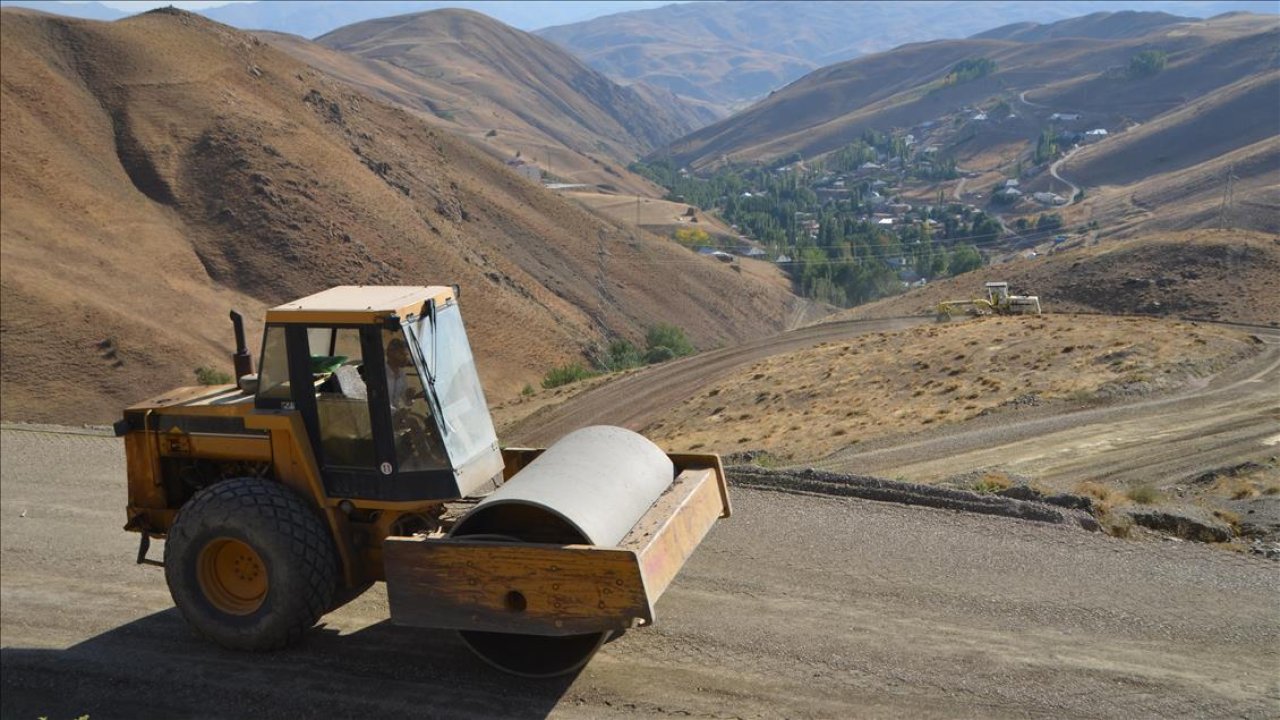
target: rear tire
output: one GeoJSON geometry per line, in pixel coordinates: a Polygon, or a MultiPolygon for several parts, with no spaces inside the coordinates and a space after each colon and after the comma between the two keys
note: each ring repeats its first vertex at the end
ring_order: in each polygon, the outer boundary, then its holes
{"type": "Polygon", "coordinates": [[[225,648],[260,651],[279,649],[296,641],[333,605],[338,573],[337,555],[326,524],[299,495],[277,482],[255,478],[235,478],[202,489],[182,507],[166,541],[164,560],[166,580],[176,606],[199,634],[225,648]]]}

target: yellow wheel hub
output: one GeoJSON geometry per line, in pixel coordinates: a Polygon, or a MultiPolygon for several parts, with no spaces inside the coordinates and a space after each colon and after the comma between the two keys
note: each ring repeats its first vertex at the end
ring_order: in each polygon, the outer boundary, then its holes
{"type": "Polygon", "coordinates": [[[210,541],[200,552],[197,563],[199,584],[206,599],[218,610],[232,615],[247,615],[253,613],[262,605],[268,590],[268,578],[265,565],[256,551],[248,544],[236,539],[222,537],[210,541]]]}

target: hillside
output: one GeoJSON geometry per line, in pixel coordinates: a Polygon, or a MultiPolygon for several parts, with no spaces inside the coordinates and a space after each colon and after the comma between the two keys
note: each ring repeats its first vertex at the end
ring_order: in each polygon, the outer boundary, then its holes
{"type": "MultiPolygon", "coordinates": [[[[319,45],[353,55],[374,64],[361,70],[377,76],[374,86],[392,85],[400,101],[466,129],[467,134],[543,162],[552,149],[551,171],[577,160],[625,166],[637,156],[673,140],[715,118],[667,94],[618,85],[548,41],[507,26],[480,13],[463,10],[442,10],[372,20],[340,28],[316,39],[319,45]],[[560,156],[579,155],[562,164],[560,156]]],[[[292,44],[288,46],[308,61],[350,79],[349,62],[292,44]]]]}
{"type": "Polygon", "coordinates": [[[539,172],[557,180],[592,186],[598,191],[619,191],[651,196],[660,192],[651,184],[625,170],[626,159],[615,159],[599,145],[592,145],[585,151],[570,147],[542,129],[557,125],[552,119],[534,124],[502,104],[502,98],[490,99],[448,79],[422,75],[389,62],[340,51],[296,36],[256,31],[255,36],[329,76],[342,80],[362,93],[399,106],[428,124],[471,140],[476,147],[503,161],[527,161],[539,172]]]}
{"type": "Polygon", "coordinates": [[[906,434],[1018,408],[1022,404],[1098,402],[1113,397],[1179,388],[1258,353],[1260,346],[1239,330],[1149,318],[1085,317],[1063,314],[1041,317],[1002,317],[874,334],[771,357],[723,376],[643,430],[647,437],[675,451],[766,452],[769,462],[804,465],[848,446],[890,435],[906,434]]]}
{"type": "Polygon", "coordinates": [[[765,162],[794,153],[809,157],[837,149],[870,128],[885,131],[934,123],[962,107],[984,104],[1003,97],[1013,106],[1024,92],[1022,104],[1047,117],[1053,110],[1083,112],[1101,126],[1117,116],[1143,122],[1208,92],[1274,69],[1274,46],[1280,39],[1280,22],[1273,16],[1239,14],[1210,20],[1158,25],[1154,31],[1130,38],[1123,30],[1135,26],[1133,17],[1113,15],[1090,22],[1095,36],[1114,34],[1118,38],[1066,37],[1036,41],[976,38],[918,43],[827,67],[807,75],[740,114],[695,132],[662,151],[680,165],[702,168],[720,162],[765,162]],[[1135,54],[1154,49],[1168,54],[1168,68],[1153,78],[1132,79],[1117,76],[1135,54]],[[994,71],[969,81],[942,83],[959,61],[976,58],[994,60],[994,71]]]}
{"type": "Polygon", "coordinates": [[[637,339],[655,320],[676,318],[702,347],[775,331],[789,318],[794,297],[652,236],[623,230],[528,182],[472,146],[400,110],[361,94],[247,35],[185,12],[164,9],[108,24],[5,9],[0,34],[0,266],[3,418],[10,421],[102,422],[114,419],[123,405],[177,384],[191,383],[196,366],[227,368],[231,337],[225,313],[233,306],[250,318],[249,337],[257,335],[262,308],[336,284],[458,283],[482,377],[492,401],[508,397],[558,363],[578,357],[587,345],[616,335],[637,339]]]}
{"type": "MultiPolygon", "coordinates": [[[[1092,13],[1133,10],[1205,16],[1241,9],[1272,13],[1275,8],[1264,3],[1220,2],[1094,2],[1070,0],[1048,3],[998,1],[911,3],[872,0],[854,3],[818,2],[701,2],[674,4],[654,9],[619,13],[582,22],[539,30],[538,34],[568,49],[602,72],[627,81],[643,80],[716,106],[725,112],[735,110],[821,67],[914,42],[963,37],[996,28],[1002,39],[1028,40],[1045,35],[1042,25],[1092,13]]],[[[1115,23],[1102,30],[1083,20],[1065,28],[1089,37],[1119,37],[1115,23]]],[[[1156,27],[1154,22],[1128,20],[1124,25],[1156,27]]]]}
{"type": "Polygon", "coordinates": [[[1114,39],[1138,37],[1169,25],[1181,23],[1192,19],[1164,12],[1143,12],[1129,10],[1116,12],[1100,12],[1050,23],[1026,22],[1010,24],[973,35],[976,39],[991,39],[1033,42],[1069,37],[1104,39],[1114,39]]]}
{"type": "Polygon", "coordinates": [[[1064,244],[1078,246],[1034,258],[1021,258],[929,284],[906,293],[850,309],[829,319],[875,318],[933,314],[939,302],[982,297],[984,281],[1007,281],[1014,292],[1039,295],[1045,313],[1150,314],[1280,326],[1280,235],[1246,231],[1195,230],[1084,244],[1078,239],[1064,244]]]}

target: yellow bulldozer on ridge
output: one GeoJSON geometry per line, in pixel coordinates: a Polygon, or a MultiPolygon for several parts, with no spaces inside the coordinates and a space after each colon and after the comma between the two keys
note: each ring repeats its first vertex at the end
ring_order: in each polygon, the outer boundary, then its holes
{"type": "Polygon", "coordinates": [[[654,604],[716,521],[731,514],[724,472],[718,455],[665,453],[642,436],[621,428],[600,426],[577,430],[546,449],[499,447],[462,322],[457,286],[337,287],[267,310],[258,374],[246,349],[242,318],[234,311],[236,385],[179,388],[128,407],[114,429],[125,443],[128,481],[127,530],[140,533],[138,563],[161,564],[146,558],[151,538],[165,538],[163,569],[174,603],[198,633],[224,647],[254,651],[281,648],[297,640],[323,615],[378,581],[385,581],[393,623],[455,630],[479,657],[505,671],[539,678],[581,668],[610,636],[654,621],[654,604]],[[461,517],[449,517],[453,502],[483,496],[461,517]]]}

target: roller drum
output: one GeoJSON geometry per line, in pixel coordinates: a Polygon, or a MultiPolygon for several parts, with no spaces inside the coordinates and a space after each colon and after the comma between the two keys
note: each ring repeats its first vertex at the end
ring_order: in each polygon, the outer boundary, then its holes
{"type": "MultiPolygon", "coordinates": [[[[454,526],[449,536],[542,543],[616,546],[675,479],[675,466],[662,450],[641,435],[619,427],[595,426],[576,430],[555,443],[498,490],[488,496],[454,526]]],[[[459,635],[475,654],[488,663],[507,672],[532,677],[549,677],[579,670],[608,639],[610,632],[554,637],[462,630],[459,635]]]]}
{"type": "Polygon", "coordinates": [[[503,535],[528,542],[616,546],[675,479],[675,466],[662,450],[641,435],[619,427],[595,426],[574,431],[551,446],[501,488],[488,496],[455,525],[450,535],[456,537],[472,535],[503,535]]]}

